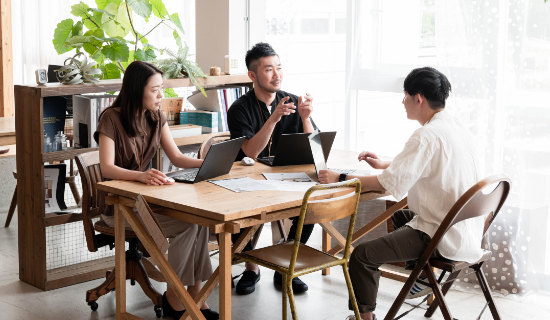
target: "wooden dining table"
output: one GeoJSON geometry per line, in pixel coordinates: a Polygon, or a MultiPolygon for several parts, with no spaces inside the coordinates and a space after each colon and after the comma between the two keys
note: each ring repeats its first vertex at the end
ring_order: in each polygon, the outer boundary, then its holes
{"type": "MultiPolygon", "coordinates": [[[[125,222],[128,222],[157,265],[167,281],[187,310],[182,319],[205,319],[199,309],[219,283],[219,304],[220,320],[231,320],[231,277],[232,253],[241,252],[246,244],[250,240],[261,225],[299,215],[304,192],[274,191],[234,192],[206,181],[193,184],[179,183],[162,186],[153,186],[145,185],[139,182],[114,180],[96,184],[97,189],[109,192],[107,203],[115,206],[115,256],[116,288],[116,309],[117,319],[140,319],[126,311],[126,279],[124,235],[125,222]],[[219,266],[194,299],[188,293],[139,219],[133,209],[140,193],[155,213],[207,227],[219,236],[219,266]],[[241,228],[245,229],[238,241],[232,244],[231,235],[239,232],[241,228]]],[[[314,165],[301,165],[277,167],[271,167],[257,162],[254,166],[244,166],[239,162],[235,162],[229,174],[218,177],[213,180],[247,177],[258,180],[265,180],[263,173],[277,173],[306,172],[313,180],[317,179],[314,165]]],[[[371,169],[366,163],[357,161],[358,152],[332,150],[328,162],[328,168],[371,169]]],[[[339,188],[340,191],[328,190],[318,192],[309,200],[319,200],[342,195],[351,191],[339,188]]],[[[366,201],[386,196],[387,194],[363,189],[360,201],[366,201]]],[[[361,236],[386,220],[377,218],[359,230],[361,236]]],[[[335,253],[339,251],[337,246],[327,252],[335,253]]],[[[324,237],[328,238],[326,231],[324,237]]]]}

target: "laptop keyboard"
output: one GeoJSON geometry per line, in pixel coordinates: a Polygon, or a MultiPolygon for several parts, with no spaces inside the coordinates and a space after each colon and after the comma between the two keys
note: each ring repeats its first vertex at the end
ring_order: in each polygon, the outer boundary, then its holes
{"type": "Polygon", "coordinates": [[[197,168],[197,170],[190,172],[188,172],[177,175],[172,176],[173,179],[178,180],[194,181],[197,175],[199,170],[197,168]]]}

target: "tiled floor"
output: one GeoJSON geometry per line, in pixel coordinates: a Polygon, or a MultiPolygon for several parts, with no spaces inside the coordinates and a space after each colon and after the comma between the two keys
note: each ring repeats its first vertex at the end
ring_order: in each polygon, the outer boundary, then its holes
{"type": "MultiPolygon", "coordinates": [[[[18,280],[17,233],[17,217],[9,228],[0,228],[0,319],[23,319],[27,320],[42,319],[115,319],[115,293],[99,298],[99,310],[93,313],[85,303],[85,294],[87,290],[100,284],[102,280],[88,282],[47,292],[37,289],[18,280]]],[[[333,268],[331,276],[322,276],[318,272],[301,278],[309,285],[309,291],[296,297],[299,319],[344,319],[352,313],[347,310],[347,290],[341,269],[333,268]]],[[[272,271],[263,269],[262,278],[253,294],[246,296],[238,296],[233,292],[232,302],[233,306],[232,315],[234,319],[257,319],[268,320],[281,318],[281,293],[272,285],[272,271]]],[[[496,302],[502,314],[503,319],[511,320],[518,319],[550,319],[550,296],[539,293],[525,297],[521,300],[506,298],[496,298],[496,302]]],[[[484,304],[482,296],[466,293],[451,291],[448,296],[448,302],[455,318],[462,319],[475,319],[484,304]]],[[[143,293],[139,287],[128,287],[128,311],[144,319],[156,319],[151,302],[143,293]]],[[[377,312],[378,319],[382,319],[402,285],[398,282],[381,278],[377,312]]],[[[260,246],[268,244],[271,240],[269,228],[264,228],[264,233],[261,238],[260,246]]],[[[403,319],[424,319],[422,310],[415,310],[403,319]]],[[[218,310],[217,290],[215,290],[208,302],[213,309],[218,310]]],[[[314,239],[320,239],[320,229],[316,229],[310,243],[314,246],[321,245],[314,239]]],[[[0,226],[4,225],[7,213],[0,213],[0,226]]],[[[244,269],[240,266],[233,266],[233,274],[238,274],[244,269]]],[[[155,287],[162,292],[166,286],[154,282],[155,287]]],[[[438,311],[431,319],[444,319],[438,311]]],[[[488,310],[481,319],[492,319],[488,310]]],[[[217,266],[217,258],[213,257],[213,265],[217,266]]]]}

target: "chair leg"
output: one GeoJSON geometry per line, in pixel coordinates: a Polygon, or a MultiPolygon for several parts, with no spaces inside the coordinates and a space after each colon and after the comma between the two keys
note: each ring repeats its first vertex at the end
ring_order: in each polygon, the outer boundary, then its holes
{"type": "Polygon", "coordinates": [[[493,316],[493,319],[497,320],[501,320],[501,317],[495,304],[488,284],[485,276],[482,269],[483,262],[474,266],[470,267],[473,268],[478,279],[481,288],[487,302],[488,302],[490,310],[493,316]]]}
{"type": "Polygon", "coordinates": [[[424,266],[424,270],[427,276],[429,282],[432,286],[432,289],[436,298],[436,300],[440,306],[440,308],[445,320],[453,320],[447,305],[443,294],[431,267],[428,263],[424,266]]]}
{"type": "Polygon", "coordinates": [[[162,294],[161,294],[153,288],[146,271],[141,260],[135,261],[129,260],[131,261],[127,261],[127,279],[133,279],[138,282],[144,292],[152,301],[156,306],[162,306],[162,294]]]}
{"type": "Polygon", "coordinates": [[[103,283],[99,286],[93,289],[87,291],[86,296],[86,302],[96,301],[97,300],[102,296],[114,290],[115,288],[115,277],[116,273],[114,268],[108,275],[103,283]]]}
{"type": "Polygon", "coordinates": [[[405,300],[406,296],[412,287],[415,283],[422,270],[421,266],[417,264],[417,266],[413,270],[401,290],[399,294],[386,315],[384,320],[393,320],[399,311],[405,300]]]}
{"type": "MultiPolygon", "coordinates": [[[[445,296],[448,291],[451,287],[454,282],[455,279],[457,278],[461,271],[454,271],[456,272],[450,274],[446,281],[449,281],[443,285],[442,290],[443,295],[445,296]]],[[[436,301],[435,299],[426,312],[424,316],[430,318],[437,309],[439,305],[437,299],[436,301]]]]}
{"type": "Polygon", "coordinates": [[[16,185],[10,206],[8,213],[8,215],[5,223],[5,227],[9,227],[10,224],[14,214],[16,206],[17,206],[17,185],[16,185]]]}
{"type": "Polygon", "coordinates": [[[352,304],[354,313],[356,318],[357,319],[361,319],[360,313],[359,312],[356,298],[354,292],[350,277],[347,262],[346,264],[342,264],[343,269],[347,286],[348,288],[349,294],[349,298],[352,304]]]}
{"type": "Polygon", "coordinates": [[[284,284],[286,287],[288,294],[289,301],[293,320],[298,320],[295,303],[293,291],[292,286],[292,278],[289,276],[287,276],[287,280],[284,284]]]}
{"type": "Polygon", "coordinates": [[[288,277],[286,273],[283,273],[282,276],[283,285],[282,288],[282,318],[283,320],[287,320],[287,285],[286,287],[287,279],[288,277]]]}
{"type": "Polygon", "coordinates": [[[80,200],[80,195],[78,189],[74,180],[70,182],[69,181],[69,185],[74,198],[77,205],[79,204],[81,199],[80,200]]]}

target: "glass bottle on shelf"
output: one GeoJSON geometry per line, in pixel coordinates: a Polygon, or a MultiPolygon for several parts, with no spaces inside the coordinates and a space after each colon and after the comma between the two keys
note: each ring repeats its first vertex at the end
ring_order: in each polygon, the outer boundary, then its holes
{"type": "Polygon", "coordinates": [[[52,151],[60,151],[62,150],[61,139],[61,131],[57,131],[59,132],[54,136],[54,142],[53,144],[52,151]]]}
{"type": "Polygon", "coordinates": [[[45,131],[44,132],[44,151],[47,152],[51,152],[52,150],[52,145],[50,137],[49,137],[45,131]]]}
{"type": "Polygon", "coordinates": [[[60,150],[66,151],[67,149],[67,137],[64,133],[60,131],[59,134],[60,132],[61,148],[60,150]]]}

